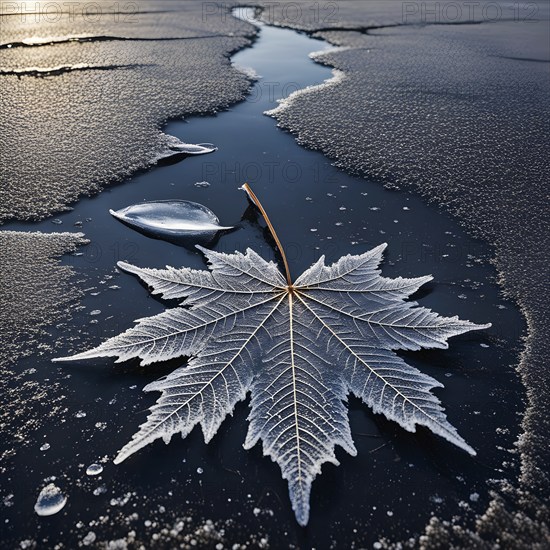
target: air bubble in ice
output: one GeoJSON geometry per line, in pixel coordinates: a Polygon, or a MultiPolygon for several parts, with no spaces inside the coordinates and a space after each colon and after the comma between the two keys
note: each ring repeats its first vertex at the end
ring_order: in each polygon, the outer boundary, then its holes
{"type": "Polygon", "coordinates": [[[91,531],[82,539],[82,543],[84,546],[88,546],[94,543],[96,539],[96,534],[92,531],[91,531]]]}
{"type": "Polygon", "coordinates": [[[35,512],[40,516],[49,516],[58,513],[65,505],[67,501],[67,497],[63,494],[59,488],[52,483],[43,488],[40,493],[34,507],[35,512]]]}
{"type": "Polygon", "coordinates": [[[89,465],[86,471],[86,474],[90,476],[94,476],[98,475],[103,472],[103,467],[99,464],[94,463],[90,465],[89,465]]]}

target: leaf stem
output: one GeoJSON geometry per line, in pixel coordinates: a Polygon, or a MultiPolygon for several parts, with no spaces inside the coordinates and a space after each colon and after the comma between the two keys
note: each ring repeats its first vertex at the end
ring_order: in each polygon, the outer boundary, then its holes
{"type": "Polygon", "coordinates": [[[247,194],[251,201],[256,205],[263,217],[275,241],[283,260],[287,282],[290,290],[293,290],[293,284],[288,263],[284,249],[266,212],[259,200],[251,188],[248,183],[244,183],[242,188],[247,194]]]}

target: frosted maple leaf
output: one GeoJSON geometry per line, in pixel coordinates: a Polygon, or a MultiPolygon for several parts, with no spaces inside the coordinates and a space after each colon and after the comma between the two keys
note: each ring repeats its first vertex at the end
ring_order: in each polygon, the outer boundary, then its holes
{"type": "Polygon", "coordinates": [[[162,392],[145,423],[114,459],[117,464],[160,437],[167,443],[175,433],[185,437],[200,423],[206,443],[210,441],[234,406],[251,394],[249,428],[244,447],[248,450],[261,440],[264,453],[277,462],[289,486],[290,499],[299,525],[308,524],[311,484],[325,462],[338,463],[334,452],[337,445],[356,456],[345,404],[350,392],[375,411],[413,433],[420,424],[474,456],[475,452],[447,420],[439,401],[430,391],[443,385],[403,361],[394,351],[427,348],[447,348],[448,337],[489,326],[441,316],[407,299],[432,277],[390,279],[381,276],[379,267],[385,243],[361,255],[347,255],[328,267],[322,257],[293,282],[280,244],[265,212],[248,186],[244,188],[260,208],[281,250],[287,278],[274,263],[265,260],[249,248],[245,253],[223,254],[199,247],[209,262],[209,271],[185,268],[147,269],[120,262],[118,267],[136,275],[165,299],[183,299],[181,306],[138,321],[136,326],[91,350],[61,360],[76,360],[109,356],[118,357],[117,362],[139,357],[143,365],[185,356],[192,359],[166,377],[146,386],[145,390],[162,392]]]}

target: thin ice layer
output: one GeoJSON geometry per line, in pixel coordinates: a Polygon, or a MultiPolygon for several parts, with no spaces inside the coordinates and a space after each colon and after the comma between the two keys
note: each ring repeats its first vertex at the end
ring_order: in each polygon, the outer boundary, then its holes
{"type": "Polygon", "coordinates": [[[6,16],[1,18],[3,46],[0,50],[2,100],[0,107],[0,222],[11,219],[36,219],[64,209],[81,195],[95,193],[108,183],[118,181],[174,152],[174,139],[159,130],[166,120],[188,114],[214,111],[242,98],[249,86],[249,78],[230,66],[229,53],[250,43],[253,27],[230,16],[203,16],[203,2],[141,2],[120,4],[121,13],[116,17],[110,12],[96,18],[62,14],[58,18],[6,16]],[[57,67],[64,69],[44,74],[39,71],[57,67]],[[129,13],[133,6],[139,12],[133,15],[129,13]]]}

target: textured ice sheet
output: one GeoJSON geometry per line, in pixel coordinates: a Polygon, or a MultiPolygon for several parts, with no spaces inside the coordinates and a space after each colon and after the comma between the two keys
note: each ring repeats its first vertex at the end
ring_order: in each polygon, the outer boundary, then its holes
{"type": "MultiPolygon", "coordinates": [[[[299,0],[295,2],[274,2],[267,0],[244,0],[238,4],[258,6],[263,8],[259,18],[269,25],[281,26],[308,31],[317,31],[321,29],[339,28],[344,29],[361,29],[402,24],[404,11],[403,2],[396,0],[340,0],[328,2],[312,2],[308,0],[299,0]]],[[[410,23],[422,21],[422,15],[419,10],[417,14],[406,15],[410,23]]],[[[431,2],[424,2],[425,6],[431,2]]],[[[414,8],[410,8],[411,13],[414,8]]]]}
{"type": "Polygon", "coordinates": [[[532,20],[540,17],[539,6],[523,4],[519,5],[507,0],[498,0],[488,3],[463,1],[453,2],[441,2],[437,0],[416,1],[386,0],[340,0],[325,2],[312,2],[308,0],[299,0],[295,2],[273,2],[269,0],[243,0],[239,5],[247,4],[262,7],[260,18],[268,24],[312,32],[329,29],[359,30],[365,32],[370,32],[376,29],[403,25],[420,26],[436,23],[447,25],[464,24],[470,22],[480,23],[489,21],[494,22],[506,20],[532,20]]]}
{"type": "MultiPolygon", "coordinates": [[[[490,58],[489,52],[507,51],[507,57],[526,57],[526,49],[545,42],[537,39],[538,27],[500,23],[461,27],[454,26],[402,29],[397,27],[377,30],[367,28],[402,24],[402,2],[384,2],[339,1],[336,22],[315,16],[310,3],[302,2],[302,18],[278,16],[278,22],[296,28],[325,29],[324,36],[335,44],[347,45],[356,50],[352,53],[331,54],[329,61],[336,66],[341,62],[346,77],[331,89],[319,90],[309,97],[303,94],[303,107],[298,102],[289,110],[294,133],[303,133],[303,141],[313,147],[320,146],[329,155],[341,154],[348,147],[353,154],[341,157],[347,168],[367,172],[377,161],[382,168],[372,172],[386,182],[416,188],[451,209],[473,228],[479,227],[487,239],[498,245],[499,268],[504,275],[506,287],[520,297],[531,327],[528,353],[524,355],[522,370],[529,393],[530,407],[526,423],[528,435],[523,440],[524,471],[527,480],[532,480],[540,464],[540,491],[547,491],[540,442],[547,434],[548,408],[546,401],[548,382],[539,350],[543,347],[548,320],[540,315],[542,304],[537,305],[541,278],[545,272],[544,259],[536,241],[536,223],[541,226],[539,202],[545,199],[542,173],[527,186],[524,174],[534,175],[528,165],[530,157],[521,157],[527,148],[524,138],[530,143],[537,140],[530,133],[530,118],[510,135],[501,135],[502,128],[492,134],[498,142],[512,141],[519,147],[513,156],[500,159],[510,165],[508,174],[503,178],[502,169],[495,174],[503,180],[492,187],[486,187],[491,180],[487,173],[498,161],[499,149],[487,155],[492,162],[490,167],[480,153],[468,167],[467,194],[455,192],[463,180],[453,163],[447,167],[446,142],[431,138],[429,133],[440,131],[448,124],[448,133],[468,131],[475,138],[470,148],[475,151],[485,141],[492,124],[522,120],[514,110],[524,100],[532,103],[531,69],[538,75],[547,65],[530,56],[525,60],[490,58]],[[477,90],[476,73],[482,80],[491,60],[501,66],[519,68],[524,66],[529,75],[527,82],[513,82],[513,86],[499,89],[506,76],[489,88],[496,96],[487,95],[478,101],[447,91],[442,94],[439,116],[429,125],[422,118],[430,108],[434,88],[447,90],[455,72],[470,64],[471,80],[477,90]],[[397,180],[406,170],[396,160],[403,139],[388,140],[387,151],[379,148],[387,137],[377,132],[379,126],[365,127],[365,117],[381,124],[379,112],[386,117],[396,138],[409,136],[418,141],[414,163],[422,163],[422,172],[409,165],[416,178],[397,180]],[[405,80],[413,90],[396,90],[397,68],[413,78],[405,80]],[[431,86],[419,106],[414,100],[414,90],[427,85],[431,86]],[[431,43],[446,48],[436,52],[427,45],[435,31],[442,33],[441,41],[431,43]],[[364,147],[369,143],[373,146],[367,151],[381,151],[373,161],[361,156],[364,147]],[[336,143],[335,135],[342,134],[345,128],[353,142],[336,143]],[[532,226],[530,208],[517,209],[517,199],[534,207],[532,226]],[[418,111],[414,125],[406,115],[408,108],[418,111]],[[462,110],[464,121],[452,128],[451,124],[462,110]],[[484,105],[486,110],[480,119],[474,107],[484,105]],[[514,194],[514,179],[517,175],[521,188],[514,194]],[[319,124],[318,133],[309,133],[312,124],[319,124]],[[522,213],[529,212],[526,223],[520,224],[522,213]],[[345,80],[353,79],[354,87],[345,88],[345,80]],[[338,32],[339,26],[358,31],[338,32]],[[299,110],[307,105],[308,109],[298,118],[299,110]],[[486,175],[479,187],[477,177],[486,175]],[[332,112],[338,113],[338,120],[332,119],[332,112]],[[513,44],[522,44],[514,52],[513,44]],[[316,113],[317,120],[307,120],[316,113]],[[494,199],[494,213],[489,206],[494,199]],[[349,120],[341,116],[350,113],[349,120]],[[374,56],[381,56],[377,64],[374,56]],[[452,34],[458,31],[467,35],[452,34]],[[473,40],[478,40],[477,50],[473,40]]],[[[159,10],[157,14],[140,14],[138,24],[113,23],[102,18],[101,26],[79,23],[83,27],[76,32],[73,24],[62,27],[13,24],[2,25],[2,42],[22,40],[29,36],[61,37],[60,44],[50,46],[7,48],[0,50],[1,68],[33,68],[45,55],[43,68],[72,63],[104,64],[104,69],[71,71],[47,78],[0,76],[3,102],[0,106],[0,156],[4,151],[8,136],[11,150],[1,158],[2,182],[23,182],[12,186],[12,192],[20,193],[20,215],[46,214],[52,208],[50,199],[42,205],[25,205],[31,189],[42,184],[45,195],[52,194],[57,208],[65,205],[69,192],[75,198],[82,190],[97,191],[104,182],[119,178],[144,163],[141,153],[160,149],[164,139],[154,128],[158,122],[155,115],[145,125],[139,110],[148,103],[155,110],[166,107],[178,113],[190,111],[198,104],[207,109],[216,103],[216,97],[224,104],[232,88],[240,95],[247,85],[242,76],[226,79],[227,87],[217,89],[230,71],[227,62],[222,57],[198,57],[199,53],[210,52],[228,43],[222,36],[216,46],[210,38],[179,41],[118,40],[99,38],[102,33],[116,33],[115,38],[186,37],[214,29],[224,34],[236,24],[229,19],[210,17],[204,28],[197,7],[190,3],[150,3],[149,10],[159,10]],[[67,43],[66,37],[80,32],[97,37],[88,41],[67,43]],[[192,11],[196,14],[184,22],[182,16],[164,11],[181,9],[192,11]],[[96,147],[108,157],[96,158],[83,145],[96,147]],[[151,91],[156,83],[154,75],[163,73],[162,89],[151,91]],[[66,48],[70,56],[47,54],[56,48],[66,48]],[[143,76],[143,99],[129,85],[137,86],[143,76]],[[57,140],[51,129],[60,129],[68,142],[57,140]],[[167,62],[164,74],[159,66],[135,66],[167,62]],[[169,91],[185,102],[184,106],[169,98],[169,91]],[[202,66],[219,70],[216,74],[201,71],[202,66]],[[45,145],[48,153],[41,156],[35,150],[45,145]],[[208,85],[201,85],[201,76],[209,74],[208,85]],[[24,101],[26,91],[31,93],[32,101],[24,101]],[[15,57],[20,55],[21,63],[11,62],[15,57]],[[100,101],[108,108],[105,117],[100,101]],[[176,77],[182,80],[175,85],[171,80],[176,77]],[[64,128],[67,121],[76,128],[64,128]],[[95,181],[96,170],[102,177],[95,181]],[[129,127],[131,135],[122,135],[129,127]],[[177,56],[186,56],[180,63],[177,56]],[[174,66],[180,72],[173,75],[174,66]],[[142,49],[149,54],[140,56],[142,49]],[[24,158],[26,165],[17,163],[24,158]]],[[[537,515],[541,520],[546,512],[531,496],[520,495],[504,504],[498,498],[480,521],[478,532],[462,531],[460,538],[463,546],[473,546],[473,542],[494,538],[495,534],[508,541],[526,541],[527,534],[534,540],[543,541],[541,521],[532,521],[537,515]]],[[[426,547],[449,546],[445,541],[459,533],[458,529],[435,521],[422,541],[426,547]]],[[[6,190],[1,197],[1,204],[11,204],[6,190]]],[[[248,28],[239,22],[239,33],[248,28]]],[[[468,150],[468,143],[461,143],[461,150],[468,150]]],[[[228,38],[231,48],[237,39],[228,38]]],[[[514,148],[509,142],[507,152],[514,148]]],[[[546,103],[543,97],[539,109],[546,103]]]]}
{"type": "MultiPolygon", "coordinates": [[[[524,422],[525,433],[520,442],[522,454],[522,475],[508,504],[498,497],[480,521],[478,533],[461,531],[465,545],[478,537],[493,541],[501,535],[522,544],[548,537],[548,509],[535,503],[546,498],[549,490],[549,377],[544,356],[549,336],[547,285],[549,239],[547,207],[550,160],[548,151],[550,110],[549,84],[550,46],[547,4],[537,3],[537,22],[512,20],[515,16],[507,3],[502,2],[502,18],[489,24],[479,11],[478,24],[403,25],[402,3],[387,3],[386,13],[380,11],[381,3],[346,3],[339,4],[338,21],[328,25],[265,10],[264,19],[279,24],[312,31],[319,29],[319,36],[344,49],[316,57],[344,74],[337,84],[294,95],[274,113],[280,126],[291,131],[303,145],[322,151],[344,169],[396,187],[415,190],[449,210],[475,234],[493,244],[504,290],[518,301],[528,321],[529,333],[519,369],[528,392],[529,402],[524,422]]],[[[453,530],[441,523],[430,526],[425,543],[443,541],[453,530]]],[[[302,14],[308,13],[304,2],[302,14]]]]}
{"type": "Polygon", "coordinates": [[[211,112],[242,98],[250,83],[245,74],[232,68],[228,57],[230,52],[249,44],[253,27],[228,15],[203,18],[203,2],[135,2],[140,11],[133,16],[103,13],[100,17],[82,17],[82,9],[73,5],[76,15],[65,14],[55,18],[29,15],[0,17],[2,33],[0,56],[0,222],[12,219],[37,219],[63,209],[82,194],[96,193],[105,185],[146,167],[162,154],[171,141],[159,130],[164,121],[190,113],[211,112]]]}
{"type": "Polygon", "coordinates": [[[46,327],[66,315],[70,304],[81,294],[74,284],[75,271],[69,266],[59,264],[59,259],[62,255],[74,252],[78,246],[86,242],[81,233],[54,233],[50,234],[7,231],[0,231],[0,263],[2,267],[2,275],[0,279],[0,329],[3,339],[3,343],[0,353],[0,367],[2,374],[26,351],[20,344],[24,342],[27,350],[31,352],[46,327]]]}
{"type": "MultiPolygon", "coordinates": [[[[59,258],[76,250],[78,246],[85,243],[82,234],[58,233],[47,234],[0,231],[0,264],[2,268],[0,279],[0,332],[2,336],[2,346],[0,350],[0,393],[2,397],[0,413],[0,428],[9,453],[16,453],[10,446],[25,440],[29,432],[36,430],[39,425],[55,415],[61,408],[62,395],[60,389],[53,381],[46,386],[40,383],[30,370],[23,371],[15,365],[23,356],[44,353],[47,349],[43,342],[46,330],[55,323],[60,323],[67,319],[81,292],[75,282],[76,274],[70,266],[60,264],[59,258]],[[39,402],[45,407],[37,418],[35,406],[39,402]]],[[[0,459],[6,458],[0,453],[0,459]]]]}

